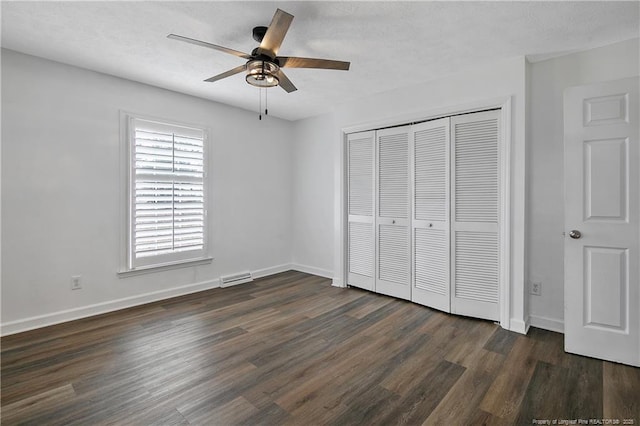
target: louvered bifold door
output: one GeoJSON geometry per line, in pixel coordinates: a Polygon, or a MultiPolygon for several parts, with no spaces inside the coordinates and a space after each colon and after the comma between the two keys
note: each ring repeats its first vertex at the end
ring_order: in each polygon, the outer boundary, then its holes
{"type": "Polygon", "coordinates": [[[449,197],[449,160],[450,138],[449,117],[419,124],[413,127],[412,173],[413,179],[413,219],[412,223],[413,257],[412,301],[438,309],[446,312],[450,312],[450,290],[449,197]]]}
{"type": "Polygon", "coordinates": [[[500,153],[500,118],[498,110],[451,117],[452,144],[451,159],[452,176],[451,211],[452,230],[451,313],[494,320],[499,320],[499,258],[500,248],[499,241],[500,181],[499,177],[500,153]]]}
{"type": "Polygon", "coordinates": [[[347,176],[348,232],[347,255],[348,271],[347,284],[369,290],[374,290],[374,263],[375,259],[374,230],[374,203],[375,193],[374,189],[375,179],[375,131],[349,134],[347,140],[347,176]]]}
{"type": "Polygon", "coordinates": [[[410,227],[410,165],[409,161],[411,126],[397,127],[376,131],[377,147],[377,209],[376,226],[377,270],[375,287],[377,292],[404,299],[410,299],[411,295],[410,276],[411,276],[410,227]]]}

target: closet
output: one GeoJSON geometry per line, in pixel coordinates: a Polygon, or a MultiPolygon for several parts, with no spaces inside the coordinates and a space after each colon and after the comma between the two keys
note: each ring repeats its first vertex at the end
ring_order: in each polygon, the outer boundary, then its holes
{"type": "Polygon", "coordinates": [[[408,300],[447,312],[495,320],[499,320],[500,240],[500,110],[491,110],[442,118],[415,124],[357,133],[347,134],[347,284],[372,291],[408,300]]]}

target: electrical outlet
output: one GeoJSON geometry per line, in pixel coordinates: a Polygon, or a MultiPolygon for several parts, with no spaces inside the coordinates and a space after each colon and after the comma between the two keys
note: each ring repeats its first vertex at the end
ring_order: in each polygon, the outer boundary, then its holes
{"type": "Polygon", "coordinates": [[[541,290],[542,284],[541,282],[532,281],[530,284],[530,294],[532,295],[541,296],[542,288],[541,290]]]}
{"type": "Polygon", "coordinates": [[[78,290],[82,288],[81,277],[82,276],[78,275],[76,276],[72,276],[71,279],[71,290],[78,290]]]}

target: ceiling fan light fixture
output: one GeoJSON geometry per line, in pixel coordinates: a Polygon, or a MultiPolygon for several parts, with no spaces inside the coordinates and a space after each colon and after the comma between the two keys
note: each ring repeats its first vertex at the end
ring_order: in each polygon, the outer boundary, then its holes
{"type": "Polygon", "coordinates": [[[254,39],[261,44],[250,54],[210,43],[174,34],[168,34],[168,38],[216,50],[242,58],[248,61],[244,64],[227,71],[204,80],[206,82],[215,82],[231,76],[245,72],[245,79],[247,83],[259,88],[266,88],[279,86],[288,93],[296,91],[296,87],[280,68],[305,68],[320,69],[349,70],[350,62],[313,58],[291,57],[282,57],[277,55],[285,36],[294,17],[281,9],[277,9],[268,27],[255,27],[253,31],[254,39]]]}
{"type": "Polygon", "coordinates": [[[248,83],[254,86],[263,88],[268,87],[274,87],[279,85],[279,80],[276,74],[279,72],[279,66],[272,62],[259,59],[249,61],[246,65],[247,73],[245,78],[248,83]]]}

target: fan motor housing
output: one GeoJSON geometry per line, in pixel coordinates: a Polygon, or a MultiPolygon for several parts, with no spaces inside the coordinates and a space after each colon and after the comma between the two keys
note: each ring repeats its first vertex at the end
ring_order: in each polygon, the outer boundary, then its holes
{"type": "Polygon", "coordinates": [[[279,66],[280,65],[276,58],[273,58],[267,55],[262,54],[258,53],[258,48],[256,48],[252,50],[251,54],[251,58],[249,61],[257,59],[266,61],[274,63],[279,66]]]}
{"type": "Polygon", "coordinates": [[[252,36],[254,40],[260,43],[263,39],[268,29],[268,27],[262,26],[257,26],[253,28],[252,32],[252,36]]]}

